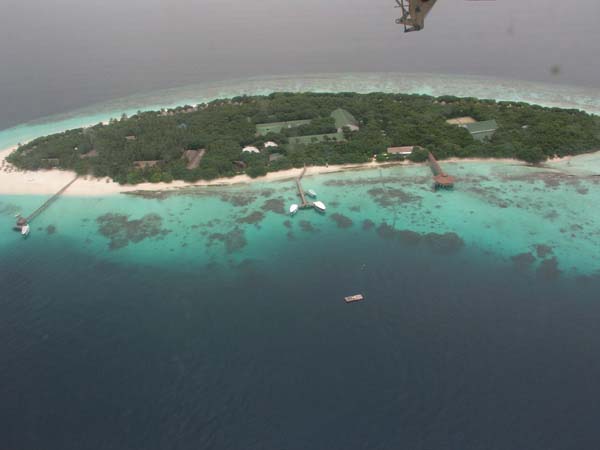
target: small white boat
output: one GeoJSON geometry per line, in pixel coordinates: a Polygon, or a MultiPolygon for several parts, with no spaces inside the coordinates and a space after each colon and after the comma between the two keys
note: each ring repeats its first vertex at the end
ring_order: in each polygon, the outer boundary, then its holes
{"type": "Polygon", "coordinates": [[[313,203],[313,207],[319,211],[320,212],[325,212],[326,208],[325,204],[324,203],[320,201],[317,201],[313,203]]]}
{"type": "Polygon", "coordinates": [[[296,214],[299,208],[300,207],[296,204],[292,204],[289,209],[289,214],[292,215],[296,214]]]}
{"type": "Polygon", "coordinates": [[[30,232],[30,226],[27,224],[26,224],[21,227],[21,235],[24,237],[28,236],[30,232]]]}
{"type": "Polygon", "coordinates": [[[310,197],[315,198],[317,197],[317,195],[315,191],[311,189],[307,191],[307,193],[310,197]]]}

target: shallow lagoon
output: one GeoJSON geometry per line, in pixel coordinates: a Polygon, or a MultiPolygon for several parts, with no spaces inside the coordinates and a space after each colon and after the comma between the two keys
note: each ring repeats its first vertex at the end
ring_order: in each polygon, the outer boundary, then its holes
{"type": "MultiPolygon", "coordinates": [[[[349,239],[364,233],[378,234],[384,239],[402,240],[402,236],[386,236],[386,228],[425,235],[453,233],[464,242],[465,248],[491,255],[503,261],[513,261],[524,270],[536,270],[540,263],[551,264],[565,275],[590,275],[600,270],[600,211],[593,207],[600,199],[600,179],[591,175],[575,175],[553,168],[535,168],[501,162],[444,163],[446,170],[458,178],[454,191],[432,191],[430,170],[425,166],[399,166],[321,175],[305,178],[305,188],[315,189],[329,208],[325,215],[312,210],[301,211],[292,218],[286,214],[290,204],[297,201],[293,180],[232,186],[184,189],[176,193],[146,192],[102,198],[62,198],[33,223],[33,233],[27,241],[21,242],[17,235],[5,233],[0,241],[2,247],[35,246],[58,240],[101,258],[160,266],[183,262],[192,265],[239,263],[245,260],[270,259],[286,248],[303,247],[306,239],[318,239],[324,247],[337,234],[349,239]]],[[[8,230],[16,212],[29,212],[44,200],[40,197],[15,196],[1,198],[1,225],[8,230]]],[[[587,172],[596,170],[587,162],[587,172]]],[[[579,167],[575,157],[571,166],[579,167]]]]}

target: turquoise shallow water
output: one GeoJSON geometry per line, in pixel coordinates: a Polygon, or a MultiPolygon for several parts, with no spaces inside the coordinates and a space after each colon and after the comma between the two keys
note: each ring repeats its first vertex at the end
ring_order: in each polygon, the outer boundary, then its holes
{"type": "MultiPolygon", "coordinates": [[[[594,207],[600,199],[600,180],[593,176],[576,176],[554,169],[529,167],[507,163],[485,162],[481,163],[446,163],[444,169],[458,178],[456,189],[450,192],[434,192],[431,187],[431,175],[427,166],[392,167],[306,177],[305,187],[315,189],[329,208],[325,216],[312,210],[303,211],[291,218],[284,213],[297,199],[292,180],[227,187],[191,188],[176,194],[148,194],[159,198],[124,195],[102,198],[62,198],[33,223],[33,233],[27,241],[20,242],[17,235],[5,232],[0,239],[0,246],[36,246],[60,238],[68,240],[76,247],[101,258],[162,266],[184,261],[195,266],[210,264],[238,264],[246,260],[269,260],[284,248],[300,246],[307,235],[316,234],[325,246],[334,234],[345,233],[349,237],[362,232],[365,219],[374,223],[374,232],[383,224],[398,230],[407,230],[418,233],[456,233],[469,249],[492,254],[509,264],[516,255],[531,253],[536,256],[529,266],[534,271],[541,262],[554,257],[558,268],[566,275],[592,274],[600,270],[600,212],[594,207]]],[[[8,230],[17,212],[27,213],[43,202],[43,197],[13,196],[0,199],[0,225],[8,230]]]]}

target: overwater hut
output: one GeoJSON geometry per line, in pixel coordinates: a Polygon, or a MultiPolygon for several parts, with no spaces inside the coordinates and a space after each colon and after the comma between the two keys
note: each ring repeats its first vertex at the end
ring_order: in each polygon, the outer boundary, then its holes
{"type": "Polygon", "coordinates": [[[433,174],[434,182],[434,186],[436,189],[441,188],[446,188],[448,189],[454,187],[454,177],[451,176],[445,173],[440,166],[433,154],[429,151],[428,158],[430,167],[433,174]]]}

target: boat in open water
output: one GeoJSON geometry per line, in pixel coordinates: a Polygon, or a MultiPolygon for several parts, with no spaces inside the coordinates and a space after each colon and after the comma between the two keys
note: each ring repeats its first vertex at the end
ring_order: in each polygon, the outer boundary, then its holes
{"type": "Polygon", "coordinates": [[[350,303],[359,302],[364,300],[364,296],[361,294],[357,294],[355,295],[347,296],[344,298],[346,303],[350,303]]]}
{"type": "Polygon", "coordinates": [[[300,207],[296,204],[292,204],[289,209],[289,214],[292,215],[296,214],[299,208],[300,207]]]}
{"type": "Polygon", "coordinates": [[[326,207],[324,203],[320,201],[315,201],[313,204],[313,206],[316,210],[320,212],[324,212],[326,211],[326,207]]]}

